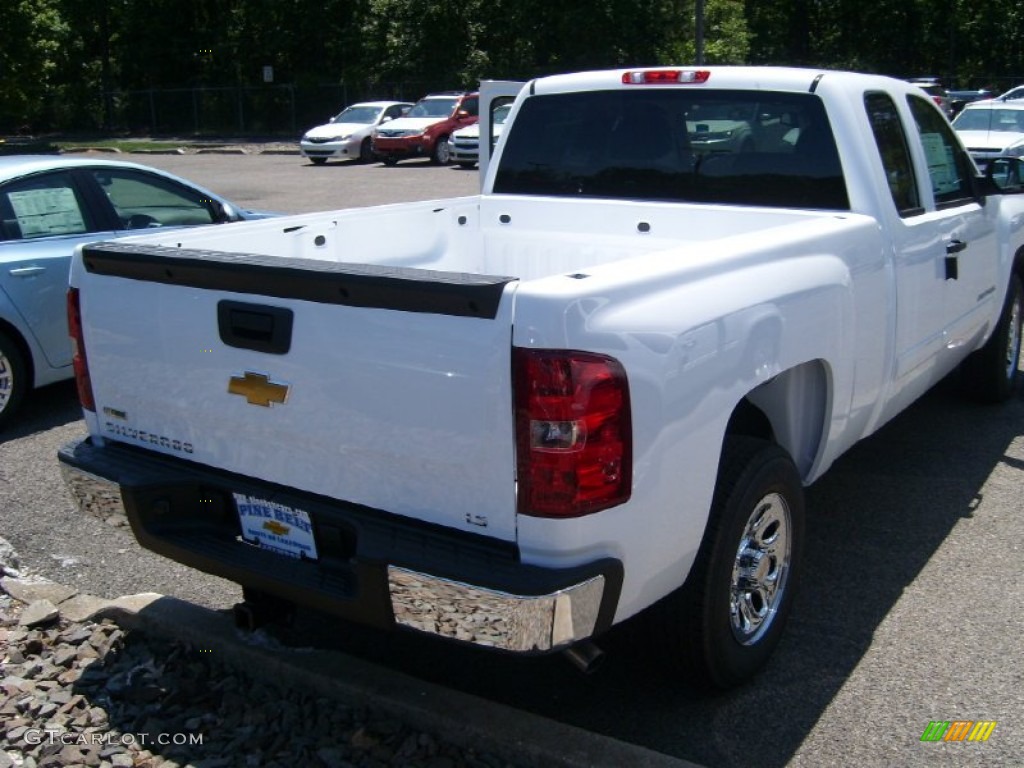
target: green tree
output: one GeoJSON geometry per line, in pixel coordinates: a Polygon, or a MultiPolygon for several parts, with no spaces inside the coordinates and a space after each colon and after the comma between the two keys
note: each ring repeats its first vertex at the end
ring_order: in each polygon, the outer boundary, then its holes
{"type": "Polygon", "coordinates": [[[46,109],[54,89],[54,77],[57,71],[57,57],[68,31],[60,15],[57,0],[11,0],[0,16],[0,130],[9,132],[42,127],[46,120],[46,109]]]}

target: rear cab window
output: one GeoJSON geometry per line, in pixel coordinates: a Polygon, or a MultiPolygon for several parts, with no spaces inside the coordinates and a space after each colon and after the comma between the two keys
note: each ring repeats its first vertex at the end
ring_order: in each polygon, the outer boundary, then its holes
{"type": "Polygon", "coordinates": [[[493,187],[494,193],[719,203],[776,207],[849,210],[849,201],[841,163],[832,130],[820,98],[814,94],[732,90],[630,89],[532,96],[522,103],[504,149],[493,187]]]}

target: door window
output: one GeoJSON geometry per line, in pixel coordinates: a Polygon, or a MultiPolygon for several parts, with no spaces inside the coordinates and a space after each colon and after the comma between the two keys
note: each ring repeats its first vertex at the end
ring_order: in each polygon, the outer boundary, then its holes
{"type": "Polygon", "coordinates": [[[132,171],[104,169],[97,169],[90,172],[114,208],[124,228],[129,229],[209,224],[218,222],[216,201],[201,195],[198,191],[176,184],[169,180],[132,171]]]}
{"type": "Polygon", "coordinates": [[[884,93],[867,93],[865,97],[865,106],[892,199],[900,216],[905,217],[920,214],[923,210],[904,129],[895,104],[889,95],[884,93]]]}
{"type": "Polygon", "coordinates": [[[973,198],[971,163],[955,139],[951,125],[929,102],[916,96],[908,96],[908,103],[920,134],[936,204],[940,208],[947,205],[959,205],[973,198]]]}

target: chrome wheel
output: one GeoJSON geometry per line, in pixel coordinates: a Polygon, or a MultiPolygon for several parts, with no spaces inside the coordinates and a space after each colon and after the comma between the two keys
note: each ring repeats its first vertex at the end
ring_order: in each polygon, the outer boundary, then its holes
{"type": "Polygon", "coordinates": [[[5,411],[13,396],[14,390],[14,376],[11,362],[0,348],[0,414],[5,411]]]}
{"type": "Polygon", "coordinates": [[[736,640],[745,646],[756,643],[769,628],[784,597],[791,559],[791,526],[789,506],[780,494],[771,493],[762,498],[751,513],[741,537],[733,566],[729,603],[731,629],[736,640]]]}
{"type": "Polygon", "coordinates": [[[445,165],[449,163],[450,159],[450,153],[447,136],[440,136],[435,145],[433,160],[435,164],[445,165]]]}
{"type": "Polygon", "coordinates": [[[0,331],[0,428],[4,425],[18,408],[19,404],[25,393],[30,377],[23,357],[17,345],[8,337],[0,331]]]}

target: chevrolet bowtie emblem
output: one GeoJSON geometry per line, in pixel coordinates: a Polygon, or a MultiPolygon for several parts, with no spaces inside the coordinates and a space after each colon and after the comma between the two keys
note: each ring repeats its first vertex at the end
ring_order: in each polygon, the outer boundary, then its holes
{"type": "Polygon", "coordinates": [[[270,520],[263,524],[262,528],[277,536],[285,536],[290,530],[290,528],[275,520],[270,520]]]}
{"type": "Polygon", "coordinates": [[[229,381],[227,393],[244,396],[249,404],[270,407],[273,403],[281,404],[285,403],[290,389],[289,385],[271,382],[266,375],[247,371],[241,376],[232,376],[229,381]]]}

